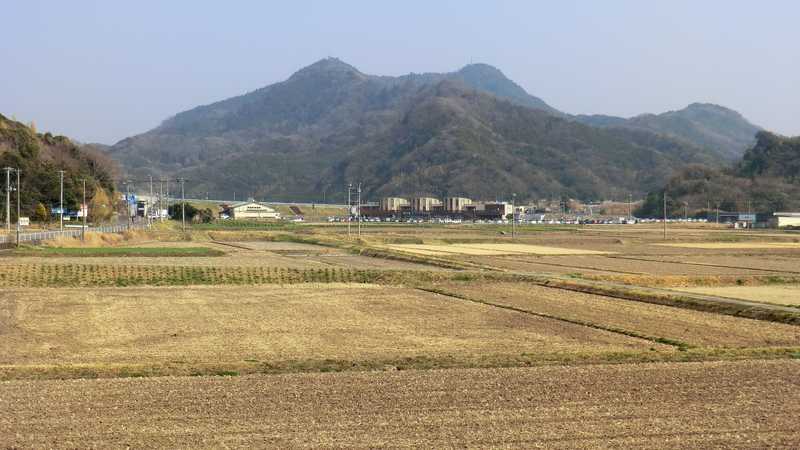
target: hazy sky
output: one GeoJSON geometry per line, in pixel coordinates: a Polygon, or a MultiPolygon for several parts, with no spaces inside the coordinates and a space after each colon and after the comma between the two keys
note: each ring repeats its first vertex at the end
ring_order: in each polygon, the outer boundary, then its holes
{"type": "Polygon", "coordinates": [[[169,116],[192,107],[237,95],[286,78],[293,72],[324,57],[336,56],[369,74],[398,75],[411,72],[452,71],[472,61],[493,64],[531,93],[568,113],[601,113],[626,116],[681,108],[694,101],[713,102],[736,109],[756,124],[784,134],[800,134],[800,1],[778,1],[498,1],[218,1],[4,1],[0,11],[0,113],[79,140],[109,143],[150,129],[169,116]]]}

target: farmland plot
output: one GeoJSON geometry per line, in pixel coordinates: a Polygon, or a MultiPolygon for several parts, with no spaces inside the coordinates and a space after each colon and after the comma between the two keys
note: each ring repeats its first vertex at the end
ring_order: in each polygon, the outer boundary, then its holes
{"type": "Polygon", "coordinates": [[[757,242],[751,241],[749,242],[698,242],[676,243],[660,243],[654,245],[694,249],[734,250],[738,250],[745,249],[749,250],[754,249],[766,250],[783,249],[800,249],[800,243],[794,242],[757,242]]]}
{"type": "Polygon", "coordinates": [[[633,332],[637,334],[683,342],[691,346],[740,347],[800,346],[800,327],[735,317],[630,301],[521,283],[475,283],[451,282],[437,286],[444,291],[455,293],[466,297],[567,319],[580,321],[633,332]]]}
{"type": "Polygon", "coordinates": [[[12,448],[79,447],[212,447],[217,448],[374,447],[475,448],[797,448],[800,444],[800,431],[795,423],[800,412],[800,361],[741,361],[701,363],[483,369],[231,377],[150,378],[140,379],[17,381],[0,383],[0,441],[12,448]]]}
{"type": "Polygon", "coordinates": [[[235,287],[48,289],[7,289],[0,292],[0,329],[6,330],[4,337],[6,351],[0,356],[0,370],[14,372],[30,366],[86,365],[97,368],[115,364],[157,366],[178,362],[189,366],[210,363],[282,363],[299,360],[389,361],[401,358],[453,358],[464,363],[524,354],[547,355],[589,355],[613,352],[672,351],[670,347],[627,336],[458,300],[408,288],[371,285],[316,285],[235,287]]]}
{"type": "Polygon", "coordinates": [[[571,272],[580,272],[584,270],[645,275],[762,275],[769,272],[751,269],[692,265],[679,262],[667,261],[653,261],[621,257],[614,257],[582,255],[574,256],[543,256],[534,258],[512,257],[507,257],[503,259],[516,260],[523,262],[531,262],[542,265],[572,269],[571,272]]]}
{"type": "Polygon", "coordinates": [[[439,245],[429,244],[404,244],[390,245],[389,248],[397,250],[425,255],[523,255],[527,254],[540,255],[570,255],[603,254],[607,252],[591,250],[541,246],[540,245],[501,243],[469,243],[467,244],[443,244],[439,245]]]}
{"type": "Polygon", "coordinates": [[[714,295],[731,298],[781,305],[790,305],[800,307],[800,285],[781,285],[734,286],[687,287],[685,288],[680,288],[680,291],[714,295]]]}
{"type": "Polygon", "coordinates": [[[758,254],[726,255],[705,255],[675,256],[643,257],[656,261],[679,262],[715,266],[726,266],[732,268],[756,269],[762,271],[786,272],[800,274],[800,254],[793,257],[790,255],[777,255],[767,251],[763,251],[758,254]]]}

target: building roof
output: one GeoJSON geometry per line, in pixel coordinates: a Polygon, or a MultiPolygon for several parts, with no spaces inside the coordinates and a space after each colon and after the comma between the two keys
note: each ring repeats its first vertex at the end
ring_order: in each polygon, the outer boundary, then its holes
{"type": "Polygon", "coordinates": [[[244,201],[240,202],[234,203],[228,206],[232,209],[237,208],[243,206],[254,204],[265,207],[271,209],[275,209],[265,203],[256,201],[244,201]]]}

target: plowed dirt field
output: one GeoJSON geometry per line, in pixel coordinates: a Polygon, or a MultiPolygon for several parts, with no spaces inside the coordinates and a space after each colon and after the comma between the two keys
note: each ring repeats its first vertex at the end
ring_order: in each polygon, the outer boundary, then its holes
{"type": "Polygon", "coordinates": [[[463,447],[542,448],[793,448],[800,446],[800,375],[800,361],[745,361],[731,362],[423,371],[232,377],[206,377],[91,380],[10,381],[0,383],[0,442],[11,448],[64,448],[179,447],[183,448],[396,447],[443,448],[463,447]]]}

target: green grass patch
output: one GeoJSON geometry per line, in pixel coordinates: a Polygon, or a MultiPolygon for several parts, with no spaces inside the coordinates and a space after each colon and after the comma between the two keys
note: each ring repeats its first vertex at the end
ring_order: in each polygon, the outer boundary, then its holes
{"type": "Polygon", "coordinates": [[[225,252],[215,249],[203,247],[85,247],[32,247],[15,251],[14,255],[23,256],[56,257],[200,257],[223,256],[225,252]]]}

